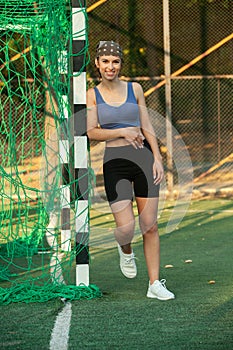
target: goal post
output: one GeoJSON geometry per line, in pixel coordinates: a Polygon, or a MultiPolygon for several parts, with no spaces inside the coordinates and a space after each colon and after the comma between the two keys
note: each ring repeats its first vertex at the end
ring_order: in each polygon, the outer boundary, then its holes
{"type": "Polygon", "coordinates": [[[73,76],[72,81],[73,99],[73,118],[74,124],[73,128],[74,132],[74,168],[75,180],[77,184],[75,192],[75,227],[76,249],[76,285],[84,284],[85,285],[89,285],[89,251],[88,247],[89,237],[89,207],[88,154],[88,142],[86,134],[86,120],[85,116],[86,106],[86,63],[87,53],[85,48],[86,46],[87,35],[86,26],[86,1],[72,0],[72,32],[73,76]]]}
{"type": "Polygon", "coordinates": [[[3,282],[0,295],[0,303],[8,303],[16,301],[41,301],[64,296],[69,299],[92,298],[102,296],[98,286],[89,283],[89,194],[90,184],[88,162],[88,140],[86,134],[86,92],[87,36],[87,19],[86,2],[79,0],[44,0],[39,2],[32,0],[6,0],[3,7],[0,2],[0,103],[1,120],[0,125],[0,185],[1,189],[0,200],[0,277],[3,282]]]}

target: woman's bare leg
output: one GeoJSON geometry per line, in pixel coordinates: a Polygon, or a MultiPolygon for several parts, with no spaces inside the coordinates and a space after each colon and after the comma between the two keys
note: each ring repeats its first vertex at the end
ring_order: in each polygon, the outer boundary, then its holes
{"type": "Polygon", "coordinates": [[[160,260],[160,245],[158,229],[157,221],[158,203],[159,198],[141,198],[137,197],[136,200],[138,209],[139,217],[139,222],[141,230],[143,237],[144,249],[144,253],[148,271],[149,278],[151,285],[155,280],[159,280],[160,260]]]}
{"type": "Polygon", "coordinates": [[[131,242],[133,238],[134,234],[135,224],[135,220],[133,211],[132,202],[129,200],[122,200],[111,205],[111,209],[115,220],[116,226],[115,232],[114,232],[116,240],[122,248],[122,251],[126,254],[130,254],[132,251],[131,246],[131,242]]]}

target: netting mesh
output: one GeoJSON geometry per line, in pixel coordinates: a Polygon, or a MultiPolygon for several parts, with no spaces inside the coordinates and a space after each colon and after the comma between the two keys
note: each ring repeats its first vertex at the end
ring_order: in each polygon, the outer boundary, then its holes
{"type": "MultiPolygon", "coordinates": [[[[62,161],[59,156],[58,147],[60,137],[64,130],[64,122],[67,115],[71,120],[72,112],[70,100],[70,80],[72,76],[70,61],[72,54],[71,44],[72,40],[72,17],[69,1],[59,0],[19,0],[0,0],[0,88],[1,92],[0,115],[0,205],[0,303],[9,303],[13,301],[44,301],[58,296],[71,299],[92,298],[101,294],[98,288],[94,285],[75,287],[75,258],[77,253],[73,237],[71,250],[67,252],[61,251],[60,236],[61,222],[60,218],[61,204],[60,186],[63,181],[62,161]]],[[[75,195],[71,196],[74,202],[75,195]]],[[[73,136],[68,133],[68,138],[73,136]]]]}

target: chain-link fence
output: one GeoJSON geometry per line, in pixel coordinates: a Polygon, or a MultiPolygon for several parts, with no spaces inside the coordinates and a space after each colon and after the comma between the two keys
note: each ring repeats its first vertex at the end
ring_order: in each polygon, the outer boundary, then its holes
{"type": "Polygon", "coordinates": [[[37,54],[36,53],[37,61],[33,59],[30,50],[30,40],[28,35],[24,35],[3,27],[0,31],[0,164],[4,167],[8,167],[13,164],[19,164],[28,163],[28,160],[41,154],[42,146],[41,141],[44,136],[45,98],[45,89],[42,83],[43,74],[41,65],[37,54]],[[12,159],[13,150],[16,150],[16,159],[12,159]],[[33,75],[33,67],[35,72],[33,75]]]}
{"type": "MultiPolygon", "coordinates": [[[[124,50],[124,65],[122,74],[129,77],[142,76],[159,76],[164,74],[163,26],[163,0],[149,0],[145,1],[133,0],[125,1],[123,7],[121,0],[112,0],[104,3],[89,13],[89,51],[92,59],[88,68],[88,72],[91,77],[97,76],[93,61],[96,46],[99,40],[114,40],[119,42],[124,50]]],[[[171,72],[175,71],[209,48],[233,32],[233,1],[217,0],[210,1],[206,0],[169,0],[169,5],[171,60],[171,72]]],[[[200,75],[231,74],[233,69],[232,55],[233,51],[233,44],[232,39],[220,48],[204,58],[188,69],[183,75],[200,75]]],[[[89,6],[97,2],[94,0],[88,0],[89,6]]]]}
{"type": "Polygon", "coordinates": [[[39,86],[29,81],[20,82],[16,77],[11,79],[11,92],[14,91],[15,93],[14,97],[8,95],[8,89],[2,89],[1,96],[1,105],[0,112],[1,116],[0,135],[1,148],[0,157],[1,166],[9,167],[12,163],[17,164],[24,164],[27,160],[41,155],[42,147],[41,138],[44,138],[44,125],[45,91],[39,86]],[[12,159],[12,149],[16,149],[16,159],[12,159]],[[8,123],[8,115],[11,115],[11,124],[8,123]],[[12,98],[14,102],[12,105],[12,98]],[[34,107],[36,103],[37,108],[34,107]]]}
{"type": "MultiPolygon", "coordinates": [[[[223,45],[188,68],[179,77],[172,77],[172,123],[182,137],[191,156],[195,174],[198,175],[211,165],[226,157],[232,152],[231,145],[233,140],[232,101],[233,71],[233,40],[229,40],[223,45]]],[[[141,83],[145,92],[163,80],[164,70],[163,25],[163,0],[128,0],[123,3],[119,0],[110,0],[103,3],[88,13],[90,63],[87,68],[88,85],[95,84],[98,74],[94,65],[95,48],[99,40],[114,40],[119,42],[124,50],[124,62],[122,75],[131,80],[136,80],[141,83]]],[[[171,72],[173,73],[216,44],[231,34],[233,27],[233,2],[225,0],[170,0],[169,5],[171,60],[171,72]]],[[[9,141],[5,136],[9,131],[4,123],[9,113],[10,103],[7,87],[4,83],[4,79],[10,82],[14,96],[14,118],[13,123],[18,144],[22,146],[23,150],[18,149],[19,159],[22,152],[31,151],[36,157],[40,152],[40,142],[43,131],[43,121],[45,102],[45,92],[41,90],[40,80],[42,75],[41,68],[37,67],[37,81],[32,81],[29,72],[24,82],[20,81],[16,73],[26,70],[25,62],[31,65],[26,53],[23,57],[1,67],[3,77],[1,81],[1,107],[0,139],[3,153],[7,152],[9,141]],[[37,129],[32,130],[31,118],[36,120],[37,129]],[[37,97],[30,101],[31,91],[37,97]],[[33,111],[36,103],[37,116],[33,111]],[[31,108],[30,114],[25,108],[31,108]],[[22,122],[24,130],[21,134],[22,122]]],[[[148,108],[155,110],[165,117],[165,89],[164,85],[148,95],[146,99],[148,108]]],[[[1,55],[1,64],[7,62],[7,57],[4,56],[6,41],[2,36],[0,55],[1,55]]],[[[16,34],[11,36],[11,45],[17,48],[15,52],[19,51],[19,39],[16,34]]],[[[87,7],[96,4],[96,0],[88,0],[87,7]]]]}
{"type": "MultiPolygon", "coordinates": [[[[229,40],[215,50],[215,45],[231,34],[233,27],[233,3],[229,1],[170,0],[169,5],[171,60],[171,73],[175,72],[201,54],[213,47],[213,51],[188,67],[182,74],[172,78],[171,83],[172,94],[171,101],[172,123],[184,141],[190,154],[194,170],[194,176],[197,176],[211,166],[230,154],[232,150],[231,146],[233,139],[232,103],[233,71],[233,40],[229,40]]],[[[163,0],[139,1],[126,0],[123,7],[121,0],[115,0],[104,3],[89,14],[89,37],[91,62],[88,67],[89,86],[96,83],[97,75],[94,64],[95,47],[99,40],[114,40],[120,42],[124,50],[124,62],[122,74],[128,79],[140,81],[145,92],[154,87],[164,78],[163,17],[163,0]]],[[[165,98],[165,87],[163,86],[148,95],[146,99],[148,108],[156,111],[165,116],[166,103],[165,98]]],[[[96,1],[89,1],[88,6],[92,5],[96,1]]]]}

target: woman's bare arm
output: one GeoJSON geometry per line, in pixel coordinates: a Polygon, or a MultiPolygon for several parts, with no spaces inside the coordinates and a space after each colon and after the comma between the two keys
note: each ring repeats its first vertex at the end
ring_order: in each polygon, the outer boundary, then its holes
{"type": "Polygon", "coordinates": [[[164,172],[162,162],[162,158],[160,153],[156,136],[153,127],[151,123],[144,96],[143,90],[140,84],[136,83],[133,83],[136,98],[139,106],[142,132],[146,139],[149,143],[151,147],[154,157],[154,175],[156,178],[155,183],[160,183],[162,180],[164,176],[164,172]]]}

